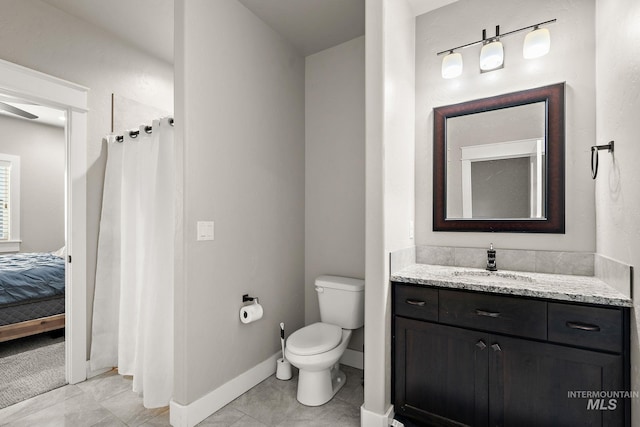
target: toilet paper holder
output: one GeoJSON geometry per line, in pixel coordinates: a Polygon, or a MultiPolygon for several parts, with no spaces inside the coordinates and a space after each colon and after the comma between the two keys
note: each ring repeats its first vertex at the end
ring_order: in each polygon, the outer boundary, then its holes
{"type": "Polygon", "coordinates": [[[257,297],[251,297],[246,293],[243,297],[243,303],[253,302],[249,304],[244,304],[240,309],[240,321],[244,324],[252,323],[259,320],[263,318],[264,312],[262,305],[259,304],[257,297]]]}
{"type": "Polygon", "coordinates": [[[251,297],[247,294],[244,294],[242,297],[242,303],[247,302],[251,301],[251,302],[255,301],[255,303],[259,303],[259,301],[258,297],[251,297]]]}

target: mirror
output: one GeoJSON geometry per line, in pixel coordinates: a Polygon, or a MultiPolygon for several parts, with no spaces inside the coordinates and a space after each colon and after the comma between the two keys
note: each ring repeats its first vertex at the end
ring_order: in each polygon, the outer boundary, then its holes
{"type": "Polygon", "coordinates": [[[447,147],[447,180],[446,218],[451,219],[469,218],[482,219],[508,218],[513,219],[545,218],[544,206],[544,177],[542,173],[545,157],[545,121],[546,108],[543,102],[536,103],[448,118],[446,123],[447,147]]]}
{"type": "Polygon", "coordinates": [[[544,232],[549,233],[564,233],[564,83],[553,85],[434,109],[434,231],[544,232]]]}

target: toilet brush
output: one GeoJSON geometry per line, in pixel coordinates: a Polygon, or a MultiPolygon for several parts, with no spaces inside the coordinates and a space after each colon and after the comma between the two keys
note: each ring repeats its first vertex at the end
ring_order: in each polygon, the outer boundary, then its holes
{"type": "Polygon", "coordinates": [[[280,324],[280,334],[281,340],[282,356],[283,361],[285,358],[285,337],[284,324],[282,321],[280,324]]]}
{"type": "Polygon", "coordinates": [[[285,339],[284,324],[282,321],[280,324],[280,334],[282,353],[282,358],[278,359],[277,362],[276,378],[282,380],[289,380],[292,376],[292,372],[290,362],[285,359],[285,339]]]}

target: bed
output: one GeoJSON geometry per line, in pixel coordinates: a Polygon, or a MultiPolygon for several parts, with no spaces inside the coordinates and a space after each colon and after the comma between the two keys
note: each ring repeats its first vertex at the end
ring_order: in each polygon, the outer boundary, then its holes
{"type": "Polygon", "coordinates": [[[65,266],[64,259],[51,253],[22,253],[18,254],[0,255],[0,342],[48,331],[64,328],[65,292],[65,266]]]}

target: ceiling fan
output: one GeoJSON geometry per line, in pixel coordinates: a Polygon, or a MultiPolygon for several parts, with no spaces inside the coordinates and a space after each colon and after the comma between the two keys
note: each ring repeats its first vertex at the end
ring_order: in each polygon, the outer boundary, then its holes
{"type": "Polygon", "coordinates": [[[19,108],[13,106],[4,102],[0,101],[0,110],[6,111],[13,114],[29,119],[36,119],[39,117],[35,115],[19,108]]]}

